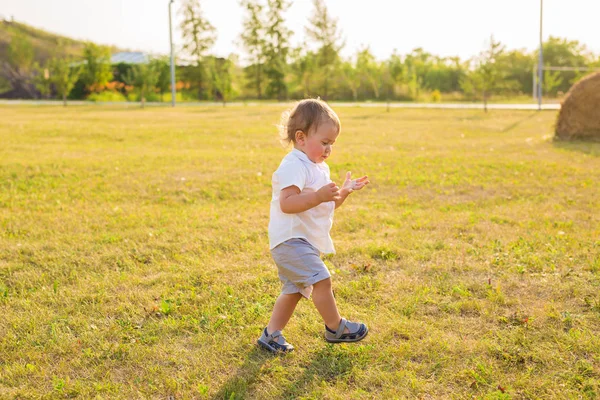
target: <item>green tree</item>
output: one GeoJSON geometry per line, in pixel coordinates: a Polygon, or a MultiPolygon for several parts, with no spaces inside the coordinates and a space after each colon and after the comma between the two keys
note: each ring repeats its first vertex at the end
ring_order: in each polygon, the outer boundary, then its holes
{"type": "Polygon", "coordinates": [[[233,69],[235,64],[235,60],[233,54],[228,58],[215,58],[212,60],[211,73],[213,84],[215,98],[220,99],[225,107],[226,103],[233,96],[233,69]]]}
{"type": "Polygon", "coordinates": [[[423,49],[421,48],[415,48],[410,53],[405,56],[404,62],[406,66],[406,72],[409,77],[408,81],[419,82],[419,88],[425,87],[426,83],[425,80],[428,72],[432,67],[434,57],[423,49]]]}
{"type": "Polygon", "coordinates": [[[289,38],[293,32],[286,27],[283,15],[290,5],[289,1],[283,0],[268,0],[268,6],[266,28],[266,56],[265,71],[269,79],[267,90],[268,95],[275,96],[280,101],[286,99],[288,95],[288,89],[286,80],[288,52],[289,52],[289,38]]]}
{"type": "Polygon", "coordinates": [[[408,95],[412,100],[419,101],[421,91],[422,87],[422,79],[417,73],[417,67],[414,65],[412,65],[406,69],[405,68],[405,73],[404,80],[406,83],[408,90],[408,95]]]}
{"type": "Polygon", "coordinates": [[[563,82],[563,78],[561,76],[560,71],[554,71],[546,70],[544,72],[543,89],[545,94],[550,95],[556,96],[558,89],[563,82]]]}
{"type": "Polygon", "coordinates": [[[317,67],[317,55],[313,52],[307,49],[308,46],[305,44],[292,50],[290,55],[291,57],[291,69],[295,78],[295,82],[300,88],[302,97],[307,98],[312,96],[312,83],[317,67]]]}
{"type": "Polygon", "coordinates": [[[139,90],[140,96],[141,108],[144,108],[146,99],[145,97],[148,92],[154,89],[159,77],[160,72],[156,67],[156,63],[147,62],[149,63],[137,64],[135,65],[129,70],[125,80],[128,84],[139,90]]]}
{"type": "MultiPolygon", "coordinates": [[[[574,71],[572,77],[569,81],[568,83],[572,86],[584,77],[589,74],[593,72],[591,71],[586,69],[584,70],[580,70],[578,69],[574,71]]],[[[564,75],[560,74],[562,83],[558,86],[557,93],[558,95],[558,92],[564,93],[560,88],[564,86],[564,79],[561,77],[564,75]]],[[[600,70],[600,66],[598,66],[596,70],[600,70]]],[[[594,65],[592,63],[591,68],[594,68],[594,65]]]]}
{"type": "Polygon", "coordinates": [[[432,61],[432,55],[421,48],[416,48],[404,57],[403,81],[405,82],[406,91],[409,98],[418,101],[420,97],[428,71],[431,67],[432,61]]]}
{"type": "Polygon", "coordinates": [[[461,85],[464,91],[472,94],[476,96],[476,93],[480,93],[484,103],[484,109],[487,113],[487,103],[490,96],[501,87],[503,78],[502,71],[499,67],[498,61],[504,52],[505,46],[498,42],[491,36],[488,48],[481,52],[474,60],[474,69],[466,76],[461,85]]]}
{"type": "Polygon", "coordinates": [[[309,19],[309,26],[306,27],[307,36],[312,39],[319,46],[317,54],[318,65],[323,75],[322,98],[328,99],[332,76],[339,61],[339,51],[343,48],[344,44],[341,32],[337,28],[338,19],[332,17],[329,13],[324,0],[313,0],[314,9],[313,13],[309,19]]]}
{"type": "Polygon", "coordinates": [[[427,62],[426,68],[424,68],[423,83],[423,87],[431,91],[437,90],[440,92],[452,92],[460,90],[459,82],[464,73],[459,57],[450,57],[446,58],[434,56],[427,62]]]}
{"type": "Polygon", "coordinates": [[[68,57],[63,57],[59,56],[53,58],[48,62],[49,78],[59,96],[62,98],[64,106],[67,107],[67,97],[73,88],[78,79],[82,69],[81,65],[76,66],[74,60],[68,57]]]}
{"type": "Polygon", "coordinates": [[[378,63],[368,47],[358,52],[357,57],[357,61],[356,65],[358,72],[369,85],[373,92],[374,97],[378,100],[380,96],[380,87],[382,75],[382,69],[380,64],[378,63]]]}
{"type": "Polygon", "coordinates": [[[3,93],[10,91],[12,87],[11,86],[10,82],[3,76],[0,75],[0,94],[3,93]]]}
{"type": "Polygon", "coordinates": [[[99,46],[91,42],[87,42],[83,50],[84,66],[81,74],[81,78],[88,92],[97,92],[102,91],[104,87],[113,77],[110,61],[111,57],[110,48],[103,46],[99,46]]]}
{"type": "Polygon", "coordinates": [[[392,93],[389,97],[394,97],[394,96],[401,86],[405,83],[404,79],[405,75],[405,66],[402,60],[402,57],[398,54],[396,49],[394,49],[393,53],[387,61],[387,68],[389,75],[391,88],[390,89],[392,93]]]}
{"type": "Polygon", "coordinates": [[[48,98],[51,93],[51,84],[49,72],[48,65],[42,66],[37,62],[35,62],[33,68],[34,71],[33,82],[36,88],[39,92],[42,98],[48,98]]]}
{"type": "Polygon", "coordinates": [[[361,83],[361,75],[356,62],[350,59],[342,62],[341,67],[342,74],[346,82],[352,93],[353,101],[357,101],[358,97],[358,91],[360,87],[361,83]]]}
{"type": "Polygon", "coordinates": [[[31,41],[23,33],[18,33],[12,37],[7,49],[7,57],[9,64],[19,72],[27,72],[33,67],[34,51],[31,41]]]}
{"type": "Polygon", "coordinates": [[[10,87],[20,95],[25,95],[31,97],[36,97],[36,90],[35,86],[32,82],[32,73],[34,53],[33,45],[26,35],[18,33],[12,37],[6,52],[7,59],[1,64],[3,77],[10,85],[10,87]]]}
{"type": "Polygon", "coordinates": [[[498,60],[498,64],[505,82],[512,92],[531,94],[533,89],[532,72],[536,62],[532,53],[528,53],[523,49],[518,49],[505,52],[499,55],[498,60]]]}
{"type": "Polygon", "coordinates": [[[387,105],[387,112],[391,111],[390,110],[390,103],[393,98],[393,91],[395,82],[393,74],[395,72],[390,68],[391,64],[386,61],[384,61],[379,64],[381,82],[380,83],[382,92],[385,98],[387,105]]]}
{"type": "Polygon", "coordinates": [[[159,90],[161,98],[161,102],[164,101],[164,93],[169,91],[171,83],[170,67],[170,63],[169,58],[163,57],[152,59],[150,62],[158,74],[157,79],[155,86],[159,90]]]}
{"type": "Polygon", "coordinates": [[[191,65],[185,71],[184,77],[195,84],[199,98],[203,99],[203,93],[208,90],[207,83],[207,72],[204,64],[206,53],[212,46],[216,39],[216,29],[203,15],[199,0],[184,0],[180,10],[183,17],[180,26],[184,42],[183,49],[184,57],[187,57],[191,65]]]}
{"type": "MultiPolygon", "coordinates": [[[[545,66],[564,67],[589,67],[593,62],[594,58],[593,54],[589,51],[585,45],[576,40],[571,40],[550,36],[548,40],[543,43],[543,60],[545,66]]],[[[560,71],[561,83],[556,87],[556,91],[560,91],[564,92],[568,91],[570,87],[582,75],[577,71],[560,71]]],[[[539,50],[534,54],[536,61],[538,58],[539,50]]]]}
{"type": "Polygon", "coordinates": [[[251,67],[246,69],[247,73],[247,81],[256,91],[257,99],[262,99],[262,91],[264,78],[263,73],[265,60],[266,46],[265,35],[264,6],[259,2],[255,0],[242,0],[240,3],[247,13],[243,23],[243,30],[240,36],[244,47],[249,56],[251,67]]]}

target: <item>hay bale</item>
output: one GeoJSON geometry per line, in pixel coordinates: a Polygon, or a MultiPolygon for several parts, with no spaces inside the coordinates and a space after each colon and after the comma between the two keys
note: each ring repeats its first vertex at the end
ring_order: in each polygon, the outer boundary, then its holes
{"type": "Polygon", "coordinates": [[[585,77],[573,85],[562,102],[556,125],[555,138],[564,140],[575,139],[595,140],[600,141],[600,72],[596,72],[585,77]]]}

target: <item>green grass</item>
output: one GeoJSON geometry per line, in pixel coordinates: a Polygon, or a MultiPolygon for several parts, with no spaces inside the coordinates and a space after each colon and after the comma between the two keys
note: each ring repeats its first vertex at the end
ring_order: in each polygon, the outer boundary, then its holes
{"type": "Polygon", "coordinates": [[[600,144],[552,142],[555,113],[459,110],[338,109],[344,127],[330,160],[332,175],[340,180],[346,171],[370,176],[372,185],[351,197],[336,213],[332,235],[339,253],[325,259],[332,272],[336,298],[343,316],[368,323],[371,333],[362,344],[329,346],[322,338],[323,325],[313,305],[303,300],[284,333],[297,350],[288,356],[271,356],[256,348],[254,342],[267,322],[280,287],[269,253],[267,231],[271,176],[286,151],[279,146],[274,128],[283,106],[127,109],[114,107],[2,107],[0,115],[0,398],[175,398],[272,399],[468,398],[495,399],[546,398],[598,398],[600,387],[600,144]]]}

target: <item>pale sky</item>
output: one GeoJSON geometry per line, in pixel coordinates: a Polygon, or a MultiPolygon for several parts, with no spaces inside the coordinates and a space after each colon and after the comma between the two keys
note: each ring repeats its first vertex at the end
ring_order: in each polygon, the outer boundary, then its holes
{"type": "MultiPolygon", "coordinates": [[[[492,34],[510,49],[523,48],[530,50],[539,45],[539,0],[325,0],[331,15],[336,16],[347,43],[341,54],[347,56],[368,45],[379,60],[387,59],[394,49],[404,55],[418,46],[429,52],[441,56],[459,56],[466,59],[478,53],[492,34]]],[[[115,45],[121,48],[165,54],[169,53],[168,26],[168,0],[0,0],[0,17],[11,18],[53,32],[78,39],[91,40],[98,43],[115,45]]],[[[544,39],[551,35],[580,41],[596,54],[600,54],[600,0],[544,0],[544,39]]],[[[237,0],[201,0],[205,16],[217,29],[218,39],[210,52],[223,57],[233,52],[243,55],[242,50],[237,45],[243,18],[243,11],[237,0]]],[[[295,0],[286,15],[287,26],[294,31],[293,44],[303,43],[305,36],[305,27],[312,8],[312,0],[295,0]]],[[[174,32],[174,43],[181,45],[180,33],[177,27],[174,32]]],[[[175,0],[174,11],[178,10],[181,0],[175,0]]],[[[174,13],[174,28],[180,15],[174,13]]]]}

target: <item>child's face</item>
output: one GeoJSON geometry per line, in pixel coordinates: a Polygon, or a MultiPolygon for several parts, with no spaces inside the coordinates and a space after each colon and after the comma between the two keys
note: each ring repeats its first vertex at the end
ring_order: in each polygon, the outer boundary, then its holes
{"type": "Polygon", "coordinates": [[[331,153],[333,145],[339,135],[339,132],[335,125],[330,120],[319,125],[316,131],[307,136],[304,132],[300,131],[296,132],[296,143],[295,147],[305,153],[312,162],[320,163],[326,160],[331,153]]]}

